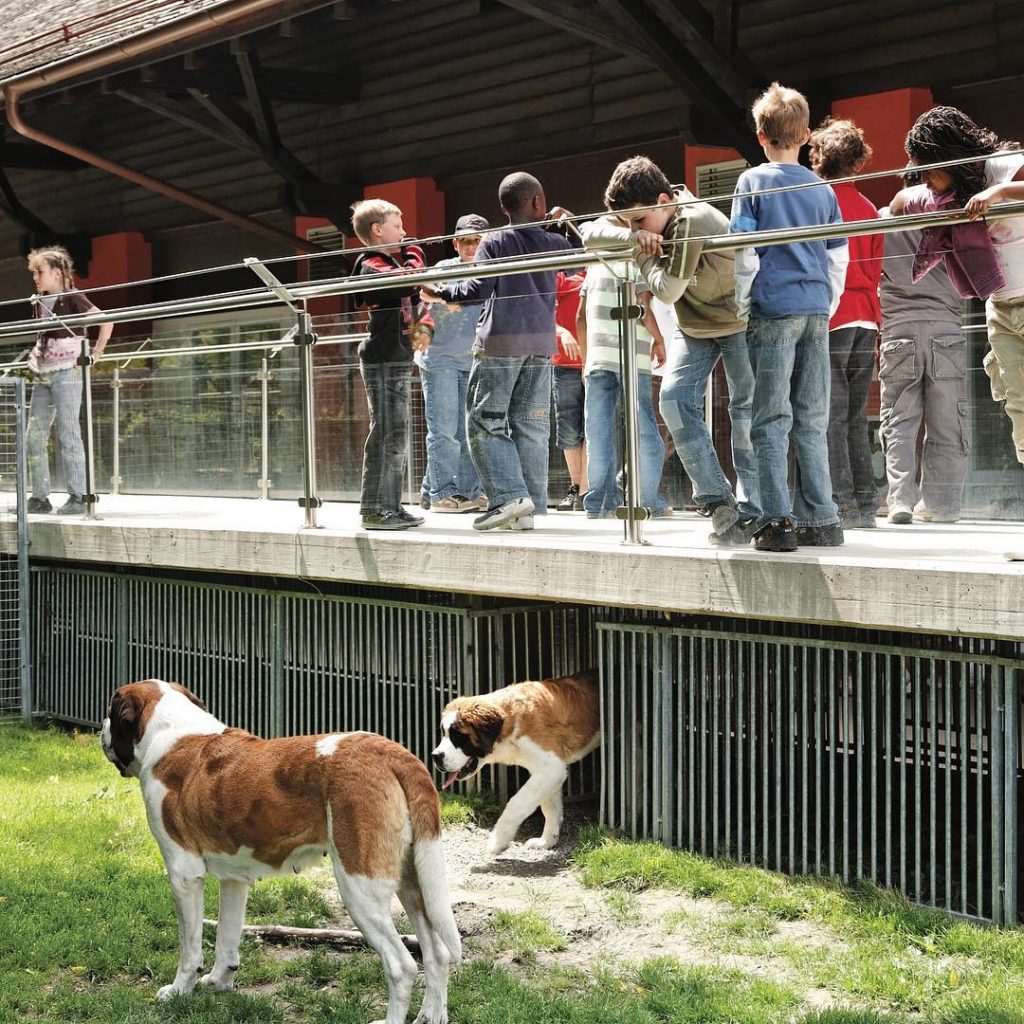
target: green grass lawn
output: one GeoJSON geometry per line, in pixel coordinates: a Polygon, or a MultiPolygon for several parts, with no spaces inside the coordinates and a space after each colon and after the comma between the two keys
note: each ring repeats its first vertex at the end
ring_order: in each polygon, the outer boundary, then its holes
{"type": "MultiPolygon", "coordinates": [[[[538,910],[496,913],[489,932],[466,944],[470,959],[453,976],[450,992],[451,1020],[457,1024],[576,1024],[611,1021],[635,1024],[894,1024],[916,1020],[945,1024],[1021,1024],[1024,1020],[1024,947],[1021,932],[985,930],[911,908],[901,900],[872,889],[849,890],[821,880],[790,880],[761,871],[731,867],[645,843],[626,843],[587,829],[575,859],[585,882],[627,905],[631,894],[652,886],[716,900],[726,913],[714,929],[680,918],[679,927],[697,929],[696,940],[713,952],[748,954],[785,965],[785,977],[645,958],[638,948],[638,964],[565,969],[537,957],[555,957],[569,940],[538,910]],[[814,949],[786,940],[781,922],[812,921],[836,940],[814,949]],[[813,987],[827,990],[848,1010],[810,1011],[805,994],[813,987]],[[515,970],[493,963],[502,949],[516,954],[515,970]]],[[[220,1024],[360,1024],[381,1015],[386,999],[383,975],[375,954],[273,946],[246,938],[236,994],[202,993],[157,1005],[153,994],[175,973],[177,937],[168,884],[144,818],[137,781],[121,778],[103,758],[95,736],[16,727],[0,727],[0,1021],[220,1024]]],[[[261,882],[252,892],[248,919],[305,926],[327,923],[328,904],[314,882],[299,877],[261,882]]],[[[488,811],[485,802],[446,801],[445,820],[454,826],[488,811]]],[[[208,887],[208,916],[216,916],[215,885],[208,887]]]]}

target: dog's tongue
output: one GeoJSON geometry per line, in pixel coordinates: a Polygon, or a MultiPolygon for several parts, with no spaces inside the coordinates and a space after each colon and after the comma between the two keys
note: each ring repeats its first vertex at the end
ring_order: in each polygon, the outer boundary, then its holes
{"type": "Polygon", "coordinates": [[[451,771],[447,776],[442,786],[442,790],[446,790],[457,780],[459,772],[455,771],[451,771]]]}

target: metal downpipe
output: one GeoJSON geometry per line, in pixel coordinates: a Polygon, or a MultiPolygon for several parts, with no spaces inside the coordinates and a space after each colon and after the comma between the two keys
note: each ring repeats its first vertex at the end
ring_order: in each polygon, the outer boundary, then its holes
{"type": "Polygon", "coordinates": [[[8,123],[22,136],[85,162],[99,169],[254,234],[267,238],[291,250],[310,253],[321,251],[319,247],[297,236],[211,202],[189,192],[127,167],[27,123],[20,110],[19,102],[44,87],[49,89],[77,75],[105,70],[124,60],[138,60],[164,47],[198,38],[214,29],[219,29],[274,8],[286,10],[280,0],[240,0],[236,3],[200,13],[183,21],[41,70],[15,77],[2,86],[8,123]]]}

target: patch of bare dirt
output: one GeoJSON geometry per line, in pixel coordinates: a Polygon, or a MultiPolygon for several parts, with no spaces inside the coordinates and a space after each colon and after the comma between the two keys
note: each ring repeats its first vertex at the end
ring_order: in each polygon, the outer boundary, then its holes
{"type": "MultiPolygon", "coordinates": [[[[526,849],[525,841],[540,832],[540,817],[529,820],[508,850],[493,860],[485,854],[489,831],[473,825],[447,828],[443,837],[450,894],[457,921],[464,938],[465,959],[483,958],[515,969],[526,968],[509,952],[494,948],[491,921],[497,911],[536,911],[567,939],[565,950],[539,951],[529,964],[557,966],[592,973],[595,969],[620,967],[664,956],[685,964],[721,967],[800,986],[794,971],[783,959],[769,955],[753,956],[727,950],[743,943],[722,940],[722,925],[737,914],[730,907],[709,899],[692,899],[670,891],[650,890],[638,893],[584,887],[571,860],[577,832],[593,808],[569,807],[560,844],[553,850],[526,849]]],[[[778,923],[778,938],[809,947],[835,944],[836,937],[808,921],[778,923]]],[[[834,1002],[830,992],[815,988],[806,993],[807,1008],[827,1008],[834,1002]]],[[[338,927],[350,927],[335,891],[329,897],[338,908],[338,927]]],[[[333,889],[329,873],[323,883],[333,889]]],[[[396,899],[394,913],[402,914],[396,899]]]]}

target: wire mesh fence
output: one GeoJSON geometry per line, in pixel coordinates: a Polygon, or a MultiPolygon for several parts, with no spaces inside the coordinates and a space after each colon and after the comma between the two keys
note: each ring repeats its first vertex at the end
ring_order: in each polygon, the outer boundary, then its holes
{"type": "Polygon", "coordinates": [[[21,716],[27,712],[28,692],[26,633],[28,594],[27,529],[25,518],[24,439],[25,390],[23,380],[0,379],[0,530],[14,537],[4,545],[7,553],[0,553],[0,720],[21,716]]]}

